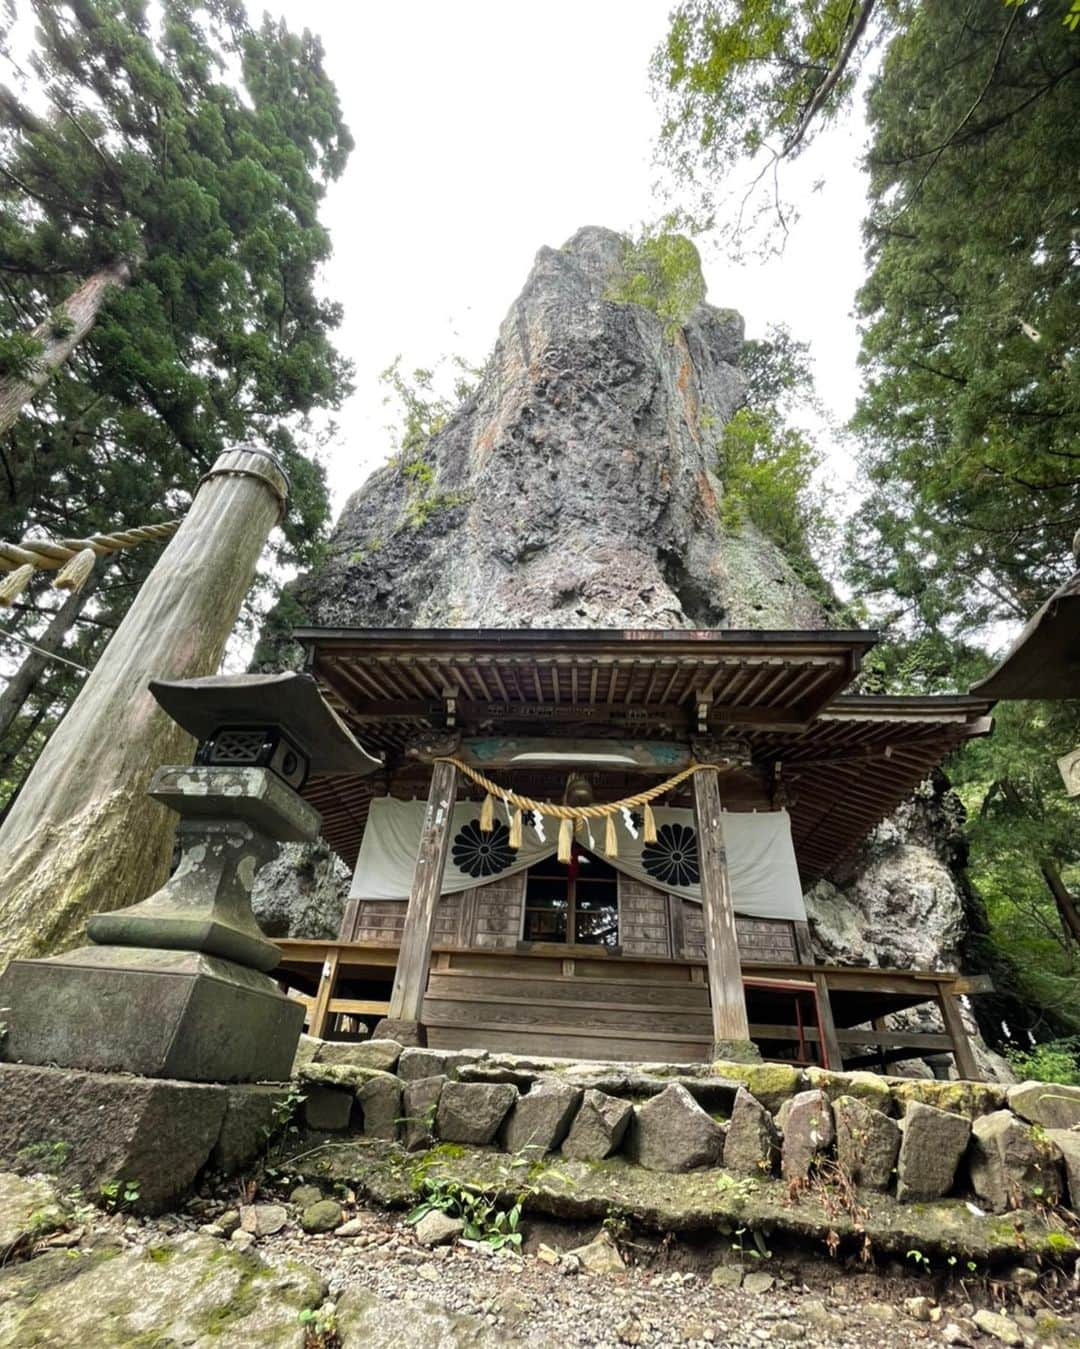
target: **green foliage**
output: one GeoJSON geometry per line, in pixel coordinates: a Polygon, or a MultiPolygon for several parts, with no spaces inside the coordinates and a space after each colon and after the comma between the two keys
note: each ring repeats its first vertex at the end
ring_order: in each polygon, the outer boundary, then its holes
{"type": "Polygon", "coordinates": [[[871,274],[859,297],[867,387],[857,414],[870,495],[851,532],[851,582],[862,594],[899,596],[924,625],[976,633],[995,621],[1023,619],[1071,571],[1071,537],[1080,523],[1080,365],[1075,358],[1075,315],[1080,298],[1080,274],[1076,266],[1074,181],[1080,168],[1080,144],[1061,129],[1075,123],[1080,102],[1076,42],[1062,36],[1054,4],[1005,9],[995,0],[958,8],[943,0],[923,0],[909,25],[893,37],[869,96],[871,213],[866,226],[871,274]]]}
{"type": "Polygon", "coordinates": [[[609,284],[604,298],[621,303],[635,304],[654,312],[663,322],[666,337],[672,341],[706,295],[698,250],[688,237],[661,228],[645,231],[635,240],[627,240],[621,263],[621,271],[609,284]]]}
{"type": "Polygon", "coordinates": [[[140,1181],[115,1179],[101,1183],[99,1193],[101,1205],[109,1212],[113,1212],[130,1210],[137,1204],[140,1197],[140,1181]]]}
{"type": "Polygon", "coordinates": [[[304,1331],[304,1349],[336,1349],[342,1342],[334,1308],[330,1304],[316,1309],[304,1308],[298,1315],[298,1322],[304,1331]]]}
{"type": "Polygon", "coordinates": [[[1030,1051],[1014,1050],[1006,1052],[1012,1069],[1021,1080],[1032,1080],[1065,1085],[1080,1086],[1080,1036],[1072,1036],[1035,1045],[1030,1051]]]}
{"type": "MultiPolygon", "coordinates": [[[[0,19],[0,253],[0,380],[31,373],[42,347],[30,334],[41,323],[55,336],[71,330],[64,304],[79,285],[104,267],[127,261],[132,279],[110,292],[91,330],[0,440],[0,538],[17,538],[30,527],[64,537],[145,524],[182,513],[199,480],[225,446],[255,439],[282,455],[292,481],[291,506],[279,552],[284,561],[313,562],[325,531],[329,500],[317,456],[328,427],[315,432],[308,416],[337,407],[349,389],[350,368],[331,344],[342,310],[316,293],[317,272],[331,248],[317,212],[328,185],[340,175],[351,145],[317,40],[267,20],[253,27],[237,0],[18,0],[0,19]],[[19,15],[36,20],[29,51],[17,50],[11,32],[19,15]],[[43,109],[25,91],[35,86],[45,96],[43,109]]],[[[58,664],[40,682],[0,747],[0,799],[11,794],[82,680],[58,664]]],[[[113,561],[71,635],[65,655],[90,666],[161,550],[147,546],[113,561]]],[[[6,626],[32,641],[45,624],[35,591],[6,618],[6,626]]],[[[3,644],[8,665],[20,662],[24,648],[3,644]]]]}
{"type": "Polygon", "coordinates": [[[439,1211],[462,1220],[464,1224],[463,1234],[467,1239],[483,1243],[494,1251],[507,1247],[519,1250],[524,1236],[519,1229],[521,1214],[520,1200],[508,1209],[500,1209],[494,1199],[480,1191],[450,1180],[437,1180],[426,1178],[421,1183],[422,1200],[407,1216],[407,1223],[418,1223],[428,1212],[439,1211]]]}
{"type": "Polygon", "coordinates": [[[821,461],[806,432],[790,423],[800,410],[817,409],[807,344],[798,342],[784,326],[771,326],[765,339],[746,342],[741,364],[747,379],[748,405],[739,410],[723,427],[717,447],[717,472],[725,488],[720,513],[725,527],[735,533],[748,520],[778,546],[801,578],[827,604],[834,598],[814,559],[823,556],[829,545],[829,521],[813,479],[821,461]]]}

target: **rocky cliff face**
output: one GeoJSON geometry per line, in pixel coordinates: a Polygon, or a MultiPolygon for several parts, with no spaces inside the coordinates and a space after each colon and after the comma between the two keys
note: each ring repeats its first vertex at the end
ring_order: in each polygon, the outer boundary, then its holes
{"type": "Polygon", "coordinates": [[[650,308],[606,299],[624,267],[625,241],[609,230],[585,228],[560,249],[541,248],[524,288],[507,315],[476,391],[415,460],[384,465],[349,499],[333,537],[327,567],[298,586],[295,595],[311,623],[360,626],[749,628],[820,627],[825,620],[820,606],[795,575],[780,551],[750,527],[725,537],[716,508],[723,489],[714,472],[716,437],[745,397],[738,365],[744,326],[738,314],[702,303],[674,333],[650,308]]]}
{"type": "MultiPolygon", "coordinates": [[[[714,472],[718,434],[745,398],[739,363],[744,328],[739,315],[701,302],[676,331],[648,308],[609,299],[624,269],[626,242],[612,231],[586,227],[559,249],[541,248],[524,288],[507,315],[476,391],[414,459],[381,467],[349,500],[333,535],[325,567],[295,584],[289,606],[296,621],[332,626],[820,628],[828,617],[776,546],[749,526],[733,534],[722,529],[718,507],[724,489],[714,472]]],[[[937,785],[878,829],[844,876],[807,896],[819,955],[838,963],[956,968],[962,957],[974,902],[963,881],[955,801],[937,785]]],[[[297,886],[286,908],[298,934],[307,903],[297,886]]],[[[324,898],[335,888],[324,867],[317,883],[324,898]]]]}

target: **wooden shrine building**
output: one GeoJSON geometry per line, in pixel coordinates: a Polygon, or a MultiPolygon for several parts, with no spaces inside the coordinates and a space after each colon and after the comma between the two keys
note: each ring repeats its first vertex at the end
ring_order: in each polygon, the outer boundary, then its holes
{"type": "Polygon", "coordinates": [[[975,696],[894,697],[845,694],[877,634],[863,631],[301,630],[296,633],[324,696],[365,747],[384,756],[384,768],[365,778],[311,778],[303,793],[323,814],[325,839],[356,871],[338,942],[283,941],[281,976],[309,1005],[309,1026],[316,1035],[383,1017],[430,1045],[610,1059],[689,1061],[755,1044],[764,1056],[837,1066],[881,1066],[900,1058],[952,1052],[962,1077],[976,1073],[955,998],[981,985],[952,972],[822,966],[812,957],[802,892],[845,859],[961,741],[989,733],[991,699],[975,696]],[[886,1014],[930,1001],[942,1009],[943,1033],[886,1031],[886,1014]],[[564,822],[544,806],[577,815],[564,822]]]}

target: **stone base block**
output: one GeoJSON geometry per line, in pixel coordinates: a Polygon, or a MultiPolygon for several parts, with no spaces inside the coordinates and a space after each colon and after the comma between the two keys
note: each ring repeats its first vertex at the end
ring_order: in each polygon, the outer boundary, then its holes
{"type": "Polygon", "coordinates": [[[723,1061],[735,1063],[761,1063],[762,1057],[759,1049],[751,1040],[721,1040],[714,1042],[709,1056],[712,1061],[723,1061]]]}
{"type": "Polygon", "coordinates": [[[261,1122],[271,1119],[282,1090],[259,1085],[218,1086],[9,1063],[0,1065],[0,1170],[54,1173],[65,1187],[79,1186],[88,1199],[98,1200],[102,1186],[117,1181],[138,1183],[138,1210],[159,1213],[180,1198],[207,1164],[230,1171],[251,1161],[266,1144],[261,1122]]]}
{"type": "Polygon", "coordinates": [[[427,1044],[426,1028],[419,1022],[389,1018],[382,1018],[375,1027],[372,1033],[372,1038],[396,1041],[402,1046],[424,1048],[427,1044]]]}
{"type": "Polygon", "coordinates": [[[268,976],[222,959],[195,952],[118,947],[88,947],[43,960],[14,960],[0,976],[0,1006],[6,1007],[9,1030],[5,1056],[10,1060],[198,1082],[268,1082],[288,1080],[303,1021],[303,1005],[284,996],[268,976]]]}

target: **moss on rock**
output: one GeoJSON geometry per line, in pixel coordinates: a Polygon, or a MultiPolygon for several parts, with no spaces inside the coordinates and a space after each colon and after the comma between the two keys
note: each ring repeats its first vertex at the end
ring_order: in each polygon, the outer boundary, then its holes
{"type": "Polygon", "coordinates": [[[802,1070],[790,1065],[775,1063],[738,1063],[726,1061],[716,1061],[711,1065],[714,1074],[743,1084],[752,1095],[771,1113],[775,1113],[786,1100],[806,1088],[806,1078],[802,1070]]]}
{"type": "Polygon", "coordinates": [[[889,1078],[888,1083],[890,1092],[900,1114],[904,1114],[910,1102],[917,1101],[972,1119],[1005,1107],[1007,1088],[1003,1085],[971,1081],[944,1081],[924,1079],[905,1079],[889,1078]]]}

